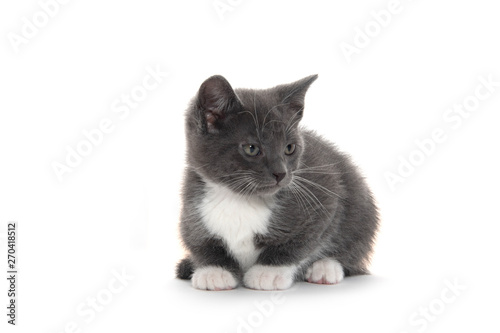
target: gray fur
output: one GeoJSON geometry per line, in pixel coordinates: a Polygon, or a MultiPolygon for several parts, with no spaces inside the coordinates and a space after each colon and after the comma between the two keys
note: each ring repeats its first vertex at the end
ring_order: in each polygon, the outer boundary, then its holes
{"type": "Polygon", "coordinates": [[[205,81],[186,112],[187,164],[183,190],[183,205],[181,221],[181,236],[191,255],[178,264],[177,273],[178,278],[190,278],[194,269],[209,265],[215,265],[227,268],[240,282],[244,273],[235,259],[231,257],[222,240],[207,231],[196,208],[204,197],[206,180],[228,187],[244,196],[261,196],[275,202],[267,234],[254,236],[255,245],[262,250],[255,264],[280,266],[302,263],[295,280],[303,280],[305,271],[312,262],[327,257],[335,258],[342,265],[345,275],[367,274],[369,261],[378,227],[378,215],[372,194],[358,170],[347,155],[341,152],[332,144],[314,132],[298,126],[303,114],[305,92],[318,75],[313,75],[293,83],[262,90],[238,89],[234,90],[222,76],[213,76],[205,81]],[[260,146],[263,154],[256,157],[249,157],[242,152],[241,143],[254,143],[260,146]],[[252,181],[238,182],[238,173],[242,170],[252,170],[252,181]],[[296,151],[288,157],[282,150],[290,143],[296,144],[296,151]],[[276,185],[278,174],[286,174],[276,185]]]}

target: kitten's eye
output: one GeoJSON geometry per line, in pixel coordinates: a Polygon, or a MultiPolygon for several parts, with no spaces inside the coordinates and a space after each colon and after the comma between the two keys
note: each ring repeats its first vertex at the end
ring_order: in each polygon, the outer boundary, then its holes
{"type": "Polygon", "coordinates": [[[251,157],[257,156],[260,154],[260,150],[258,146],[250,144],[246,144],[248,145],[244,145],[243,148],[244,152],[249,156],[253,156],[251,157]]]}
{"type": "Polygon", "coordinates": [[[287,145],[285,149],[285,153],[286,155],[290,155],[293,154],[296,148],[296,145],[294,144],[291,144],[287,145]]]}

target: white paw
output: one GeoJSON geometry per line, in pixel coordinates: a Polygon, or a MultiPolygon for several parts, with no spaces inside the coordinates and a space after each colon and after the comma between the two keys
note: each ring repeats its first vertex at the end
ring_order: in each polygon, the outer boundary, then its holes
{"type": "Polygon", "coordinates": [[[343,268],[339,262],[333,259],[329,258],[324,258],[313,263],[308,269],[305,276],[306,280],[311,283],[324,284],[334,284],[338,283],[343,280],[344,276],[343,268]]]}
{"type": "Polygon", "coordinates": [[[263,290],[281,290],[290,288],[293,284],[296,270],[296,266],[271,266],[255,265],[248,270],[244,277],[243,281],[245,286],[252,289],[263,290]]]}
{"type": "Polygon", "coordinates": [[[214,266],[209,266],[196,269],[192,277],[192,286],[197,289],[206,290],[226,290],[233,289],[239,284],[233,275],[233,274],[226,270],[220,267],[214,266]]]}

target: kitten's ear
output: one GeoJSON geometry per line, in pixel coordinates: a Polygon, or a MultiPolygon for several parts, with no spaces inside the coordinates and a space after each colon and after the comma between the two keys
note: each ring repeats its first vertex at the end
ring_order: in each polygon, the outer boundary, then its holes
{"type": "Polygon", "coordinates": [[[295,117],[301,118],[303,114],[305,95],[308,89],[313,82],[319,77],[316,73],[315,75],[311,75],[295,82],[288,84],[282,85],[277,87],[281,97],[283,104],[288,104],[288,108],[293,112],[295,117]]]}
{"type": "Polygon", "coordinates": [[[197,98],[198,107],[202,113],[203,120],[206,127],[207,132],[212,133],[217,133],[221,124],[228,114],[241,105],[234,91],[228,81],[222,76],[218,75],[214,75],[203,82],[199,90],[197,98]]]}

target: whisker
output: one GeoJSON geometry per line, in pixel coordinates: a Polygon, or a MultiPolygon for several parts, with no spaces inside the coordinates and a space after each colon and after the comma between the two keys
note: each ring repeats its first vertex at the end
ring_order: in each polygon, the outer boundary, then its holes
{"type": "Polygon", "coordinates": [[[242,191],[242,196],[244,197],[253,195],[253,194],[258,186],[255,180],[253,180],[249,182],[247,188],[246,186],[243,192],[242,191]]]}
{"type": "Polygon", "coordinates": [[[233,177],[243,175],[253,175],[257,174],[253,171],[247,170],[239,170],[229,174],[220,176],[220,177],[217,178],[221,179],[231,177],[233,177]]]}
{"type": "Polygon", "coordinates": [[[296,169],[294,172],[298,171],[307,170],[312,170],[324,168],[331,167],[336,165],[340,163],[340,161],[335,163],[330,164],[322,165],[317,166],[309,167],[304,163],[301,163],[307,167],[305,168],[296,169]]]}
{"type": "Polygon", "coordinates": [[[253,180],[253,178],[249,176],[241,176],[239,177],[238,177],[229,181],[227,185],[231,187],[231,186],[235,186],[241,184],[245,185],[249,182],[253,180]]]}
{"type": "MultiPolygon", "coordinates": [[[[280,106],[287,105],[290,103],[281,103],[276,105],[275,105],[268,110],[264,118],[263,122],[263,126],[262,131],[264,131],[265,127],[268,123],[265,122],[267,118],[267,117],[271,112],[274,109],[280,106]]],[[[269,123],[272,122],[271,120],[269,123]]]]}
{"type": "Polygon", "coordinates": [[[302,174],[300,173],[311,174],[326,174],[333,175],[344,174],[344,172],[330,172],[324,171],[326,172],[321,171],[309,170],[296,170],[291,173],[293,174],[297,174],[295,173],[302,174]]]}
{"type": "Polygon", "coordinates": [[[302,112],[304,108],[302,108],[296,112],[291,118],[289,121],[285,130],[285,133],[288,134],[291,128],[302,119],[298,118],[295,122],[294,120],[297,115],[302,112]]]}
{"type": "Polygon", "coordinates": [[[196,171],[200,169],[209,165],[211,163],[207,163],[198,167],[193,167],[195,166],[188,165],[188,168],[193,170],[196,171]]]}
{"type": "Polygon", "coordinates": [[[268,121],[264,126],[263,125],[262,132],[264,131],[266,126],[274,122],[282,123],[284,124],[282,121],[278,120],[272,120],[268,121]]]}
{"type": "Polygon", "coordinates": [[[314,201],[317,205],[320,211],[324,213],[326,216],[330,215],[328,211],[321,202],[312,191],[308,189],[305,185],[306,184],[301,184],[300,181],[296,181],[297,188],[302,192],[302,194],[310,200],[311,207],[314,209],[314,205],[313,207],[312,204],[314,201]]]}
{"type": "Polygon", "coordinates": [[[342,199],[343,198],[336,193],[330,190],[325,187],[307,179],[299,176],[296,176],[294,177],[298,180],[306,183],[317,188],[327,194],[337,196],[337,197],[342,199]]]}
{"type": "Polygon", "coordinates": [[[254,123],[257,129],[259,128],[258,124],[257,120],[258,121],[255,117],[256,113],[255,115],[251,112],[247,110],[243,111],[242,111],[237,114],[248,113],[249,113],[252,117],[254,121],[254,123]]]}
{"type": "Polygon", "coordinates": [[[254,91],[253,101],[254,105],[254,109],[256,124],[255,124],[256,126],[256,130],[258,134],[259,132],[259,125],[257,112],[256,107],[256,101],[255,99],[256,95],[256,91],[254,91]]]}
{"type": "Polygon", "coordinates": [[[246,184],[253,179],[250,177],[244,176],[246,177],[241,177],[233,179],[227,183],[227,186],[232,187],[232,186],[236,186],[240,184],[246,184]]]}
{"type": "Polygon", "coordinates": [[[253,185],[251,191],[250,189],[249,195],[252,196],[256,193],[256,191],[258,188],[260,184],[258,181],[253,181],[253,185]]]}
{"type": "Polygon", "coordinates": [[[288,187],[290,191],[296,200],[300,207],[302,207],[308,215],[310,219],[311,216],[306,204],[307,200],[303,201],[305,200],[301,197],[303,196],[297,188],[297,185],[292,182],[288,187]]]}

